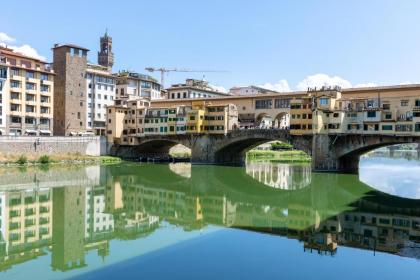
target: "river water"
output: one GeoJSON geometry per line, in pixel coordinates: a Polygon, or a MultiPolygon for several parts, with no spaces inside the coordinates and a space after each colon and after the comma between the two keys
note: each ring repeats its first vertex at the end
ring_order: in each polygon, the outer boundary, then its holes
{"type": "Polygon", "coordinates": [[[0,279],[61,279],[65,278],[88,279],[132,278],[141,279],[393,279],[420,279],[420,199],[420,161],[407,157],[391,157],[387,155],[374,155],[362,158],[360,175],[313,173],[308,164],[294,165],[272,162],[250,162],[244,167],[194,166],[185,163],[164,165],[125,163],[116,165],[80,167],[6,168],[0,169],[0,279]]]}

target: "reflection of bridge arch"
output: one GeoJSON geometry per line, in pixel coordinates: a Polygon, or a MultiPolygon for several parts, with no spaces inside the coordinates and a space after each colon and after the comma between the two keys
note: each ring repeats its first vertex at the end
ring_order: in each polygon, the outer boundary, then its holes
{"type": "Polygon", "coordinates": [[[311,181],[311,165],[303,165],[299,166],[281,163],[269,162],[265,162],[251,161],[246,163],[246,173],[256,180],[263,183],[268,186],[278,189],[289,190],[301,189],[310,185],[311,181]]]}

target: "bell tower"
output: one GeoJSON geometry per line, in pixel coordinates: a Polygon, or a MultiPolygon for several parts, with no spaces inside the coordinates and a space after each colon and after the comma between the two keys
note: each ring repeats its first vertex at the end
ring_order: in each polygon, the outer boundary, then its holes
{"type": "Polygon", "coordinates": [[[99,65],[107,67],[108,71],[110,72],[112,71],[112,67],[114,63],[114,56],[112,50],[112,38],[108,36],[107,30],[102,38],[100,38],[100,52],[98,52],[98,63],[99,65]]]}

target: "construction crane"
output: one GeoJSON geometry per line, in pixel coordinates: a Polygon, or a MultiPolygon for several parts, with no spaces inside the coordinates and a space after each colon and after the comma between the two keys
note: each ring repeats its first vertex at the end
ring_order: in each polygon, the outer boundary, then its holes
{"type": "Polygon", "coordinates": [[[229,71],[211,70],[197,70],[178,68],[166,68],[162,67],[158,68],[152,67],[146,67],[145,70],[151,72],[160,72],[161,74],[161,85],[163,89],[164,87],[164,77],[166,73],[173,72],[197,72],[201,73],[214,72],[227,72],[229,71]]]}

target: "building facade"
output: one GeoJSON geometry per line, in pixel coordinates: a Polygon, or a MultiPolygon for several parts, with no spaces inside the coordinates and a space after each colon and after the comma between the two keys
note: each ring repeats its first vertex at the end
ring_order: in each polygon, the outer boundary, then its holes
{"type": "Polygon", "coordinates": [[[121,99],[130,100],[138,98],[144,98],[152,100],[163,99],[164,97],[161,86],[156,79],[150,76],[128,71],[123,71],[116,74],[116,98],[121,99]]]}
{"type": "Polygon", "coordinates": [[[150,101],[146,99],[136,99],[138,100],[122,101],[118,100],[116,105],[108,107],[107,114],[107,136],[108,142],[125,145],[134,145],[138,144],[139,137],[155,135],[173,135],[196,134],[226,134],[231,130],[238,129],[238,115],[236,106],[233,104],[212,105],[209,101],[200,101],[194,102],[192,106],[158,107],[150,107],[150,101]]]}
{"type": "Polygon", "coordinates": [[[113,104],[115,96],[116,82],[111,72],[114,59],[111,51],[112,39],[106,34],[101,39],[101,50],[98,54],[98,60],[101,64],[97,65],[88,63],[87,56],[89,50],[83,47],[70,44],[60,45],[56,44],[53,49],[54,67],[58,77],[55,82],[55,102],[54,121],[56,128],[55,135],[81,135],[90,134],[103,135],[105,132],[105,121],[106,107],[113,104]]]}
{"type": "Polygon", "coordinates": [[[87,101],[86,120],[87,120],[86,127],[86,131],[91,132],[97,135],[105,135],[106,121],[106,108],[114,104],[115,93],[116,89],[116,79],[104,66],[91,64],[87,64],[86,75],[86,80],[85,78],[87,92],[86,103],[87,101]]]}
{"type": "Polygon", "coordinates": [[[420,97],[419,92],[413,91],[404,91],[403,88],[399,88],[399,94],[395,94],[392,87],[384,87],[381,92],[374,95],[366,96],[343,94],[340,88],[335,87],[310,90],[307,95],[300,98],[292,99],[290,103],[291,124],[290,129],[291,134],[299,135],[308,134],[371,134],[394,135],[420,135],[420,97]]]}
{"type": "Polygon", "coordinates": [[[167,91],[167,99],[184,99],[203,98],[207,98],[224,96],[228,96],[228,93],[221,92],[216,90],[211,87],[207,81],[201,80],[191,79],[187,79],[185,84],[173,84],[170,88],[166,89],[167,91]]]}
{"type": "Polygon", "coordinates": [[[47,63],[38,59],[19,54],[8,48],[0,47],[0,135],[52,135],[53,131],[54,78],[55,74],[47,63]]]}

